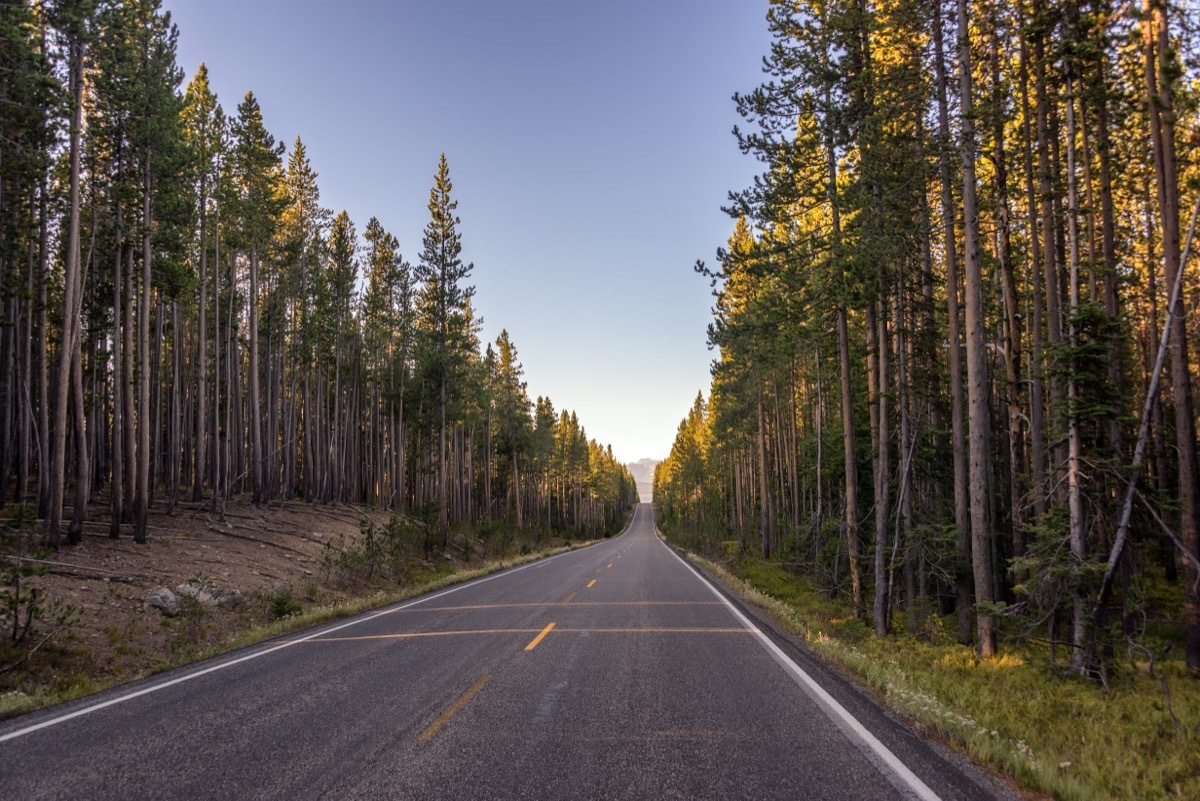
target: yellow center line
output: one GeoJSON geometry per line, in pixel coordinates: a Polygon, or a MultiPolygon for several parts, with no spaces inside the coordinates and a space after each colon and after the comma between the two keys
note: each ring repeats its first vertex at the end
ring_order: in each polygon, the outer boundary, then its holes
{"type": "Polygon", "coordinates": [[[407,639],[465,635],[533,633],[537,629],[488,629],[484,630],[462,630],[415,632],[407,632],[383,634],[340,637],[320,637],[296,641],[304,643],[333,642],[347,642],[392,639],[407,639]]]}
{"type": "Polygon", "coordinates": [[[550,622],[545,628],[540,631],[529,644],[525,647],[524,651],[532,651],[555,626],[555,622],[550,622]]]}
{"type": "Polygon", "coordinates": [[[535,638],[524,650],[532,650],[551,629],[563,633],[755,633],[756,629],[728,627],[633,627],[587,628],[558,628],[553,622],[542,630],[528,629],[498,629],[463,631],[446,631],[368,635],[345,637],[314,638],[296,642],[313,643],[347,642],[380,640],[396,640],[448,636],[529,633],[537,633],[535,638]]]}
{"type": "MultiPolygon", "coordinates": [[[[560,602],[541,602],[519,603],[444,606],[419,606],[396,610],[390,610],[380,614],[412,613],[481,611],[499,609],[542,608],[564,604],[568,602],[564,600],[560,602]]],[[[600,602],[583,602],[572,605],[578,605],[617,606],[721,606],[721,601],[602,601],[600,602]]]]}
{"type": "Polygon", "coordinates": [[[565,604],[569,604],[575,597],[577,593],[576,592],[572,592],[560,603],[565,604]]]}
{"type": "Polygon", "coordinates": [[[612,568],[613,564],[614,563],[609,563],[607,566],[608,569],[612,568]]]}
{"type": "Polygon", "coordinates": [[[713,628],[703,627],[611,627],[607,628],[559,628],[555,630],[561,633],[717,633],[721,634],[728,633],[732,634],[757,633],[758,629],[735,627],[717,627],[713,628]]]}
{"type": "Polygon", "coordinates": [[[417,745],[421,745],[429,741],[489,683],[492,677],[490,674],[485,674],[463,693],[435,720],[412,741],[417,745]]]}
{"type": "Polygon", "coordinates": [[[597,583],[597,579],[592,579],[587,586],[587,588],[591,588],[592,587],[597,583]]]}

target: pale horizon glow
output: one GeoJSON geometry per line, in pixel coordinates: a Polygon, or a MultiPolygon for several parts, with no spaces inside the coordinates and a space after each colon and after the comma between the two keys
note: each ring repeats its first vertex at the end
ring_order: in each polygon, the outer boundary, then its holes
{"type": "Polygon", "coordinates": [[[223,108],[231,116],[248,89],[256,93],[269,131],[290,149],[299,134],[319,175],[322,205],[349,212],[360,235],[372,215],[398,238],[405,259],[416,262],[437,158],[445,151],[459,205],[464,260],[474,262],[475,308],[483,318],[483,344],[507,329],[524,366],[530,399],[548,395],[557,410],[574,410],[591,438],[608,445],[621,462],[664,458],[696,394],[710,384],[706,331],[713,303],[708,284],[691,270],[696,259],[710,260],[732,232],[733,222],[720,210],[729,190],[748,186],[759,165],[739,152],[730,130],[738,121],[730,95],[756,87],[767,48],[766,1],[733,3],[716,0],[617,0],[604,4],[563,3],[552,0],[459,0],[448,2],[353,0],[336,5],[310,0],[163,0],[180,30],[178,60],[187,83],[203,60],[223,108]]]}

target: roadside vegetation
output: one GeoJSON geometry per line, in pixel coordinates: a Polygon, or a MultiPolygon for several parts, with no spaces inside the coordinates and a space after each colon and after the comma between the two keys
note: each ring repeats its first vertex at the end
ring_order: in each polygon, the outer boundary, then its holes
{"type": "Polygon", "coordinates": [[[899,631],[890,638],[876,638],[846,598],[832,597],[782,563],[739,553],[736,541],[705,556],[689,553],[690,560],[720,578],[743,599],[763,609],[828,662],[836,666],[922,730],[1012,777],[1023,787],[1072,801],[1092,799],[1191,799],[1200,797],[1200,754],[1195,747],[1196,732],[1200,731],[1200,689],[1179,660],[1152,660],[1149,653],[1125,661],[1106,687],[1079,678],[1061,658],[1053,660],[1047,643],[1004,644],[996,656],[981,659],[973,649],[954,642],[952,618],[928,617],[918,632],[899,631]]]}

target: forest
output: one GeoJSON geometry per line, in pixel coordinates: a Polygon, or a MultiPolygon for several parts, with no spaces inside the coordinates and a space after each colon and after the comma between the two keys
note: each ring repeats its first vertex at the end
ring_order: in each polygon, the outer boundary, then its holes
{"type": "Polygon", "coordinates": [[[714,263],[695,266],[713,288],[712,383],[681,421],[670,456],[656,472],[653,498],[671,540],[701,552],[754,554],[803,575],[830,597],[844,597],[875,636],[925,635],[939,625],[987,659],[1004,644],[1024,643],[1078,675],[1105,681],[1116,664],[1180,654],[1194,676],[1200,669],[1200,518],[1194,397],[1200,280],[1188,267],[1198,209],[1196,9],[1164,0],[938,0],[772,0],[767,17],[771,38],[761,85],[733,98],[743,122],[733,131],[740,149],[762,162],[759,178],[728,195],[734,231],[714,263]]]}
{"type": "Polygon", "coordinates": [[[0,502],[37,516],[41,544],[54,550],[80,542],[87,520],[105,520],[109,536],[145,541],[148,509],[204,504],[219,518],[232,498],[264,505],[287,499],[388,509],[426,521],[444,552],[451,529],[495,523],[591,537],[613,533],[637,496],[633,478],[607,447],[590,438],[575,414],[528,395],[516,347],[506,332],[482,344],[478,317],[446,157],[436,164],[420,252],[412,263],[401,256],[398,239],[374,216],[363,226],[322,206],[316,171],[299,135],[288,149],[270,131],[252,91],[228,111],[212,92],[204,65],[186,83],[176,60],[177,30],[158,0],[22,0],[0,4],[0,502]]]}

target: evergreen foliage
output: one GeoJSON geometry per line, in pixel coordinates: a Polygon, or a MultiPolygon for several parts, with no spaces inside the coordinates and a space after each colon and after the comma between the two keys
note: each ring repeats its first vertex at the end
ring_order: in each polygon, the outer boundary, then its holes
{"type": "Polygon", "coordinates": [[[111,506],[111,535],[144,538],[150,504],[174,505],[184,491],[222,516],[228,499],[248,492],[258,504],[291,497],[334,503],[359,503],[440,518],[443,549],[449,526],[532,525],[577,537],[612,533],[637,497],[633,479],[607,449],[587,439],[574,417],[559,421],[547,399],[529,402],[515,345],[504,332],[491,358],[480,352],[479,329],[446,158],[438,162],[420,258],[413,266],[402,257],[398,239],[373,217],[360,234],[347,212],[334,215],[322,206],[316,171],[299,136],[289,151],[273,137],[252,91],[227,118],[203,64],[184,88],[175,59],[176,30],[157,0],[22,0],[0,6],[0,480],[0,503],[35,503],[47,545],[60,548],[62,529],[76,542],[91,501],[104,496],[111,506]]]}
{"type": "MultiPolygon", "coordinates": [[[[746,126],[734,130],[739,146],[763,165],[752,186],[729,194],[734,231],[714,266],[696,265],[714,288],[712,385],[681,422],[671,454],[657,469],[653,495],[667,533],[692,547],[720,554],[730,547],[788,563],[832,595],[845,594],[876,634],[921,633],[942,616],[955,615],[958,639],[992,656],[997,638],[1043,647],[1051,661],[1065,657],[1075,673],[1107,681],[1162,633],[1145,626],[1146,615],[1170,618],[1190,669],[1200,671],[1199,549],[1192,386],[1198,375],[1186,349],[1200,329],[1170,296],[1189,234],[1179,194],[1194,198],[1197,172],[1183,151],[1197,120],[1193,77],[1194,11],[1148,0],[1137,9],[1069,0],[1046,3],[772,1],[766,18],[772,36],[762,86],[733,98],[746,126]],[[1147,608],[1145,586],[1165,580],[1182,605],[1147,608]],[[1170,366],[1156,395],[1156,357],[1165,345],[1170,366]]],[[[1185,292],[1198,286],[1193,268],[1181,279],[1185,292]]]]}

